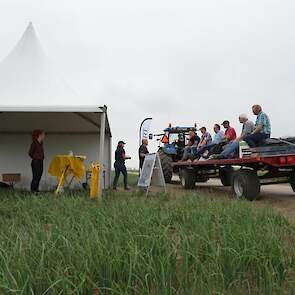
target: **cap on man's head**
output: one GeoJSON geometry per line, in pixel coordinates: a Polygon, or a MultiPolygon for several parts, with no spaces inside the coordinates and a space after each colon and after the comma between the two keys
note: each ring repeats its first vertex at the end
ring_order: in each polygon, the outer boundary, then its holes
{"type": "Polygon", "coordinates": [[[227,125],[231,124],[230,123],[228,120],[224,120],[222,124],[221,123],[222,126],[227,125]]]}
{"type": "Polygon", "coordinates": [[[121,140],[121,141],[118,142],[118,145],[123,144],[125,145],[126,143],[125,142],[121,140]]]}

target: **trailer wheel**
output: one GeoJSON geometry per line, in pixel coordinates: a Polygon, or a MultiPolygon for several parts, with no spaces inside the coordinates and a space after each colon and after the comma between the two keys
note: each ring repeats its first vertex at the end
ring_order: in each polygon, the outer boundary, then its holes
{"type": "Polygon", "coordinates": [[[255,200],[260,193],[260,184],[259,179],[256,172],[252,170],[249,170],[243,169],[238,171],[233,174],[232,188],[237,198],[241,198],[244,197],[248,200],[251,201],[255,200]]]}
{"type": "Polygon", "coordinates": [[[294,193],[295,191],[295,172],[293,172],[290,179],[290,184],[293,191],[294,193]]]}
{"type": "Polygon", "coordinates": [[[194,171],[195,170],[187,169],[183,169],[180,171],[181,177],[180,176],[181,182],[181,184],[184,189],[194,189],[196,181],[196,177],[194,171]]]}
{"type": "Polygon", "coordinates": [[[219,173],[220,180],[223,186],[227,187],[232,185],[232,182],[234,170],[232,167],[222,167],[224,168],[220,168],[219,173]]]}

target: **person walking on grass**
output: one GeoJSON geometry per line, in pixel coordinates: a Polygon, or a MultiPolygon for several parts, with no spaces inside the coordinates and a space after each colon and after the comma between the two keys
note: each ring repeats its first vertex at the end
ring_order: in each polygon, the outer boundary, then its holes
{"type": "Polygon", "coordinates": [[[45,137],[45,132],[42,130],[34,130],[32,134],[32,142],[28,153],[32,160],[31,163],[32,173],[31,192],[35,193],[39,191],[39,184],[42,177],[43,171],[44,151],[43,144],[45,137]]]}
{"type": "Polygon", "coordinates": [[[120,175],[120,173],[122,173],[124,178],[124,186],[125,190],[129,190],[128,183],[128,179],[127,170],[125,164],[125,160],[131,159],[131,157],[126,155],[124,148],[125,146],[125,142],[123,141],[119,141],[118,144],[117,148],[115,152],[115,161],[114,165],[115,171],[115,176],[113,184],[113,189],[116,190],[117,188],[118,182],[120,175]]]}

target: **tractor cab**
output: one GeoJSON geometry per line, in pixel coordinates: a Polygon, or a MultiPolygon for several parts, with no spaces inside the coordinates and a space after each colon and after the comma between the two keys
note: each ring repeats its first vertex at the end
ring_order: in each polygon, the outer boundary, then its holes
{"type": "Polygon", "coordinates": [[[158,151],[161,160],[164,177],[166,182],[170,182],[172,178],[173,170],[172,163],[177,162],[182,159],[183,151],[188,142],[188,136],[190,131],[196,132],[197,130],[196,126],[192,127],[182,127],[178,126],[173,128],[170,124],[168,128],[164,129],[164,133],[154,135],[159,138],[159,147],[158,151]]]}
{"type": "Polygon", "coordinates": [[[182,157],[183,150],[186,145],[187,145],[189,132],[192,131],[196,132],[197,131],[196,127],[173,127],[169,126],[168,128],[164,129],[164,133],[161,138],[159,147],[164,150],[165,153],[171,155],[177,156],[178,159],[182,157]]]}

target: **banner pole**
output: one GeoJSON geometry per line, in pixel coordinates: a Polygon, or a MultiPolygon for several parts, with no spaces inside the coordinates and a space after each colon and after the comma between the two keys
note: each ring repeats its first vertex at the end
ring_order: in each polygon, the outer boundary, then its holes
{"type": "MultiPolygon", "coordinates": [[[[144,123],[149,120],[152,120],[152,118],[150,117],[146,118],[141,122],[141,124],[139,130],[139,147],[141,146],[142,136],[142,128],[144,123]]],[[[140,162],[139,164],[139,176],[140,174],[140,162]]]]}

